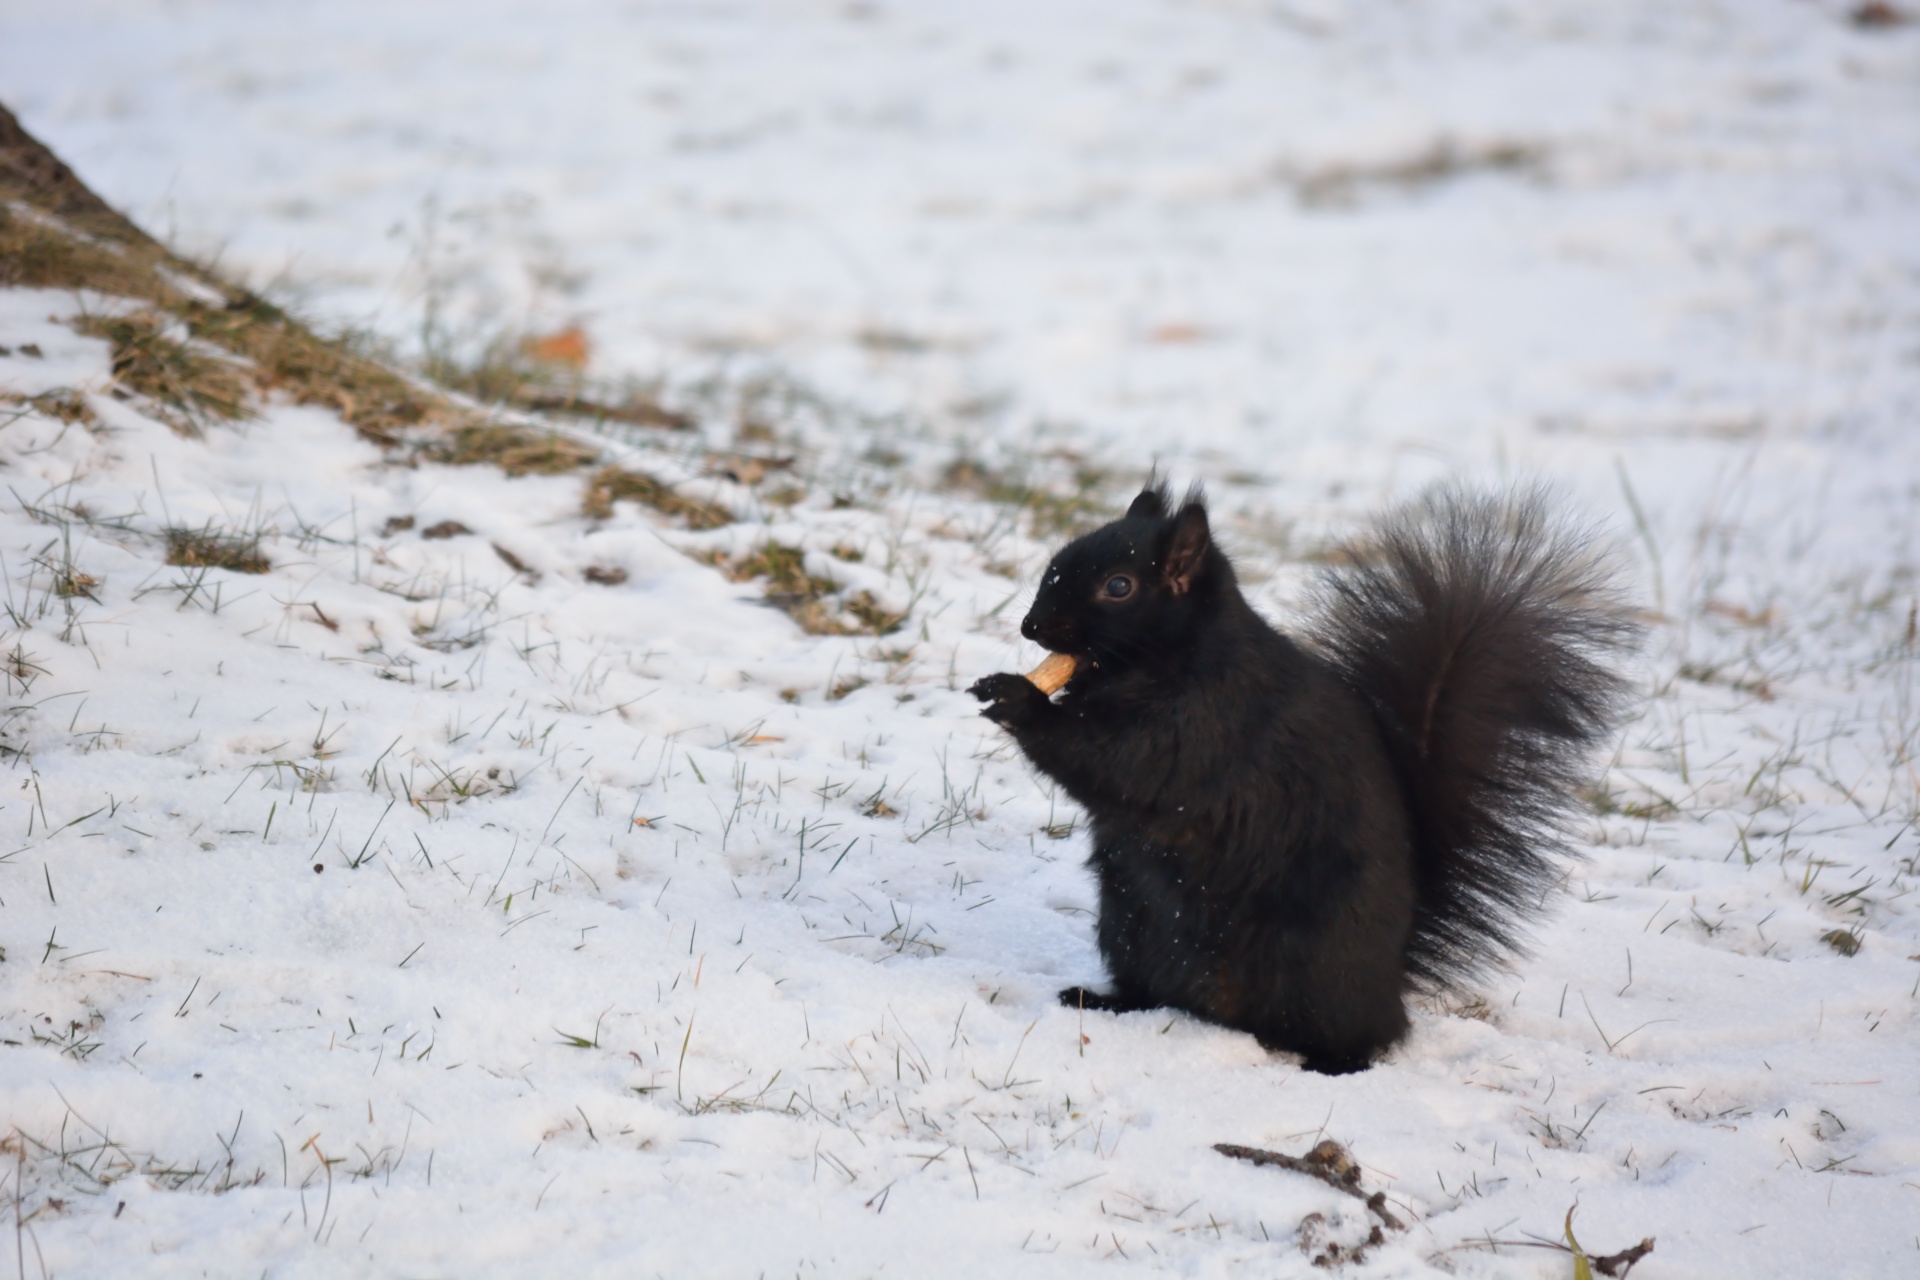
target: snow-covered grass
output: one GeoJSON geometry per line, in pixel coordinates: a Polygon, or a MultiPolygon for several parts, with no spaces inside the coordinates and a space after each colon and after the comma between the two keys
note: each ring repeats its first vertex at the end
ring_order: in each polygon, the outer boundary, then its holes
{"type": "Polygon", "coordinates": [[[1329,1186],[1216,1155],[1217,1141],[1298,1151],[1336,1137],[1410,1228],[1365,1251],[1354,1274],[1569,1275],[1566,1255],[1486,1242],[1559,1239],[1568,1208],[1590,1253],[1658,1240],[1636,1275],[1905,1274],[1918,1262],[1920,698],[1920,237],[1913,232],[1920,31],[1855,29],[1837,5],[1103,5],[177,6],[81,0],[0,9],[5,99],[113,202],[314,313],[429,357],[578,321],[593,338],[596,385],[639,387],[696,420],[693,431],[559,421],[551,429],[711,506],[706,520],[622,500],[587,512],[587,470],[518,475],[370,442],[330,407],[270,397],[193,433],[111,368],[107,298],[41,289],[0,292],[0,523],[6,698],[0,800],[0,1080],[24,1273],[875,1275],[1306,1272],[1329,1240],[1357,1246],[1374,1220],[1329,1186]],[[1117,504],[1153,460],[1207,479],[1261,605],[1283,624],[1325,542],[1435,476],[1545,474],[1617,531],[1653,623],[1642,708],[1606,769],[1562,896],[1530,959],[1467,1000],[1421,1005],[1410,1041],[1364,1076],[1327,1079],[1184,1015],[1077,1015],[1051,993],[1099,977],[1078,815],[1031,776],[961,690],[978,673],[1031,665],[1015,629],[1037,569],[1063,531],[1117,504]],[[196,565],[181,531],[265,560],[196,565]]]}

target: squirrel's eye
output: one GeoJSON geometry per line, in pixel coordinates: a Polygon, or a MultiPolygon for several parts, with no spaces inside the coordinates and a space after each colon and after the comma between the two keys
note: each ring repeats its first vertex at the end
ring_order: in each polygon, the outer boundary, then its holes
{"type": "Polygon", "coordinates": [[[1108,580],[1104,587],[1104,594],[1111,599],[1125,599],[1133,593],[1134,585],[1132,578],[1122,575],[1116,575],[1108,580]]]}

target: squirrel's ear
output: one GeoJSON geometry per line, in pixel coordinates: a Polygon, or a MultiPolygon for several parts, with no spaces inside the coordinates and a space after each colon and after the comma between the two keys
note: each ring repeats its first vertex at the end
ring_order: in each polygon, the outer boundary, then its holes
{"type": "Polygon", "coordinates": [[[1161,519],[1169,515],[1171,495],[1166,480],[1156,473],[1150,475],[1146,484],[1130,505],[1125,514],[1126,518],[1142,518],[1161,519]]]}
{"type": "Polygon", "coordinates": [[[1172,532],[1163,562],[1163,579],[1174,596],[1183,596],[1191,590],[1203,569],[1211,543],[1210,527],[1205,506],[1196,502],[1187,502],[1175,518],[1172,532]]]}

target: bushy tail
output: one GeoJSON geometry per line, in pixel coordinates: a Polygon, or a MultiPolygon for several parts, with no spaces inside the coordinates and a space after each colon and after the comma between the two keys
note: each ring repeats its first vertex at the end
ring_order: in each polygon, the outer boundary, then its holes
{"type": "Polygon", "coordinates": [[[1448,489],[1387,516],[1323,582],[1315,638],[1352,684],[1373,703],[1408,794],[1417,830],[1419,902],[1408,958],[1409,971],[1428,987],[1446,987],[1520,947],[1521,932],[1560,873],[1555,863],[1575,788],[1589,776],[1591,750],[1609,738],[1626,701],[1627,685],[1617,666],[1640,634],[1615,586],[1611,567],[1586,533],[1550,512],[1550,496],[1539,489],[1493,496],[1448,489]]]}

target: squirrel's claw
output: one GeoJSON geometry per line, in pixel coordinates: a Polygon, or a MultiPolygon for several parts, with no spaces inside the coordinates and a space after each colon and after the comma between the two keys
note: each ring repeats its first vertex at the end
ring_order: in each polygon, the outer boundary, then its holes
{"type": "Polygon", "coordinates": [[[982,677],[971,685],[966,691],[979,700],[985,702],[1002,701],[1018,695],[1018,690],[1012,687],[1017,683],[1026,683],[1023,676],[1003,672],[982,677]]]}
{"type": "Polygon", "coordinates": [[[984,677],[970,686],[967,692],[988,705],[982,709],[982,715],[1004,725],[1010,725],[1028,720],[1037,712],[1036,703],[1047,704],[1047,698],[1023,675],[1002,672],[984,677]]]}

